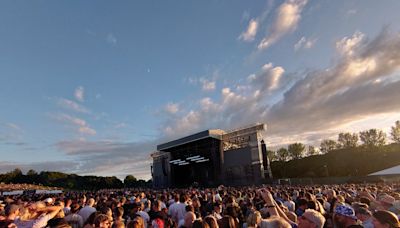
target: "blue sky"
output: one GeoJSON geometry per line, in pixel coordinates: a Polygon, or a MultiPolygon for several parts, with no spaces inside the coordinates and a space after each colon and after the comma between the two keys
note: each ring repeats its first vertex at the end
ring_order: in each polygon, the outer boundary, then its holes
{"type": "Polygon", "coordinates": [[[130,174],[146,179],[150,177],[150,152],[155,150],[157,144],[208,128],[230,129],[257,122],[268,123],[268,145],[275,147],[299,141],[308,144],[318,145],[322,139],[333,138],[341,131],[356,132],[371,128],[379,128],[387,131],[400,116],[400,46],[399,1],[330,1],[303,0],[225,1],[221,0],[199,1],[0,1],[0,157],[0,171],[4,172],[15,168],[42,170],[56,170],[70,173],[123,176],[130,174]]]}

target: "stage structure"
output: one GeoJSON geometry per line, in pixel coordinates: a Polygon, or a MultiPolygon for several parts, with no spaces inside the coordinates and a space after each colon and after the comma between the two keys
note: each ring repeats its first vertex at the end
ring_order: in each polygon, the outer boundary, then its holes
{"type": "Polygon", "coordinates": [[[215,186],[220,184],[231,185],[248,185],[265,183],[272,178],[264,137],[266,130],[266,124],[256,124],[251,126],[233,130],[225,131],[218,129],[204,131],[178,139],[157,146],[157,151],[151,154],[153,159],[152,172],[153,184],[155,188],[178,187],[185,187],[197,183],[201,186],[215,186]]]}

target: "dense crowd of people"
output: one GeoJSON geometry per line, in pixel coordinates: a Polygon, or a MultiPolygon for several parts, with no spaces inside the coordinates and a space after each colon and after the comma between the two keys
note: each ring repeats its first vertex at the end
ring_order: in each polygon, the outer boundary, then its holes
{"type": "Polygon", "coordinates": [[[400,213],[400,183],[391,183],[389,184],[361,184],[310,186],[282,186],[243,187],[237,188],[220,186],[216,188],[197,188],[154,190],[150,189],[124,190],[106,190],[95,192],[65,192],[61,194],[49,196],[33,195],[6,196],[1,198],[0,207],[0,227],[37,228],[45,227],[70,228],[102,228],[117,227],[161,228],[168,227],[191,228],[202,227],[207,228],[230,227],[247,228],[257,227],[266,228],[355,228],[359,227],[374,228],[400,228],[398,217],[400,213]]]}

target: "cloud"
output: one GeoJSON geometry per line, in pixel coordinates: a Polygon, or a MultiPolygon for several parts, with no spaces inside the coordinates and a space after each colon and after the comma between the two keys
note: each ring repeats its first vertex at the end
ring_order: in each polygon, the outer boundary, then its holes
{"type": "Polygon", "coordinates": [[[120,178],[124,178],[128,174],[132,174],[139,178],[150,179],[150,165],[151,163],[150,152],[154,150],[158,142],[154,141],[140,142],[123,142],[108,140],[92,141],[72,140],[70,141],[61,141],[55,144],[55,147],[59,150],[64,152],[74,160],[79,161],[80,163],[79,173],[84,174],[108,175],[112,173],[120,178]]]}
{"type": "Polygon", "coordinates": [[[244,41],[249,42],[254,40],[257,33],[258,28],[259,24],[257,20],[255,19],[251,19],[248,25],[247,30],[242,33],[238,38],[239,40],[243,40],[244,41]]]}
{"type": "Polygon", "coordinates": [[[318,39],[307,39],[307,38],[303,36],[294,46],[294,50],[297,51],[300,49],[309,49],[313,47],[317,40],[318,39]]]}
{"type": "Polygon", "coordinates": [[[253,74],[248,77],[248,81],[255,86],[257,86],[261,85],[261,89],[264,90],[272,90],[277,89],[280,83],[280,80],[285,71],[283,67],[279,66],[275,67],[274,68],[272,63],[267,63],[269,64],[265,64],[262,68],[262,72],[261,73],[257,75],[253,74]]]}
{"type": "Polygon", "coordinates": [[[276,42],[285,35],[295,30],[301,18],[301,13],[303,9],[307,2],[307,0],[286,0],[277,10],[275,19],[266,37],[264,37],[258,46],[259,51],[269,47],[276,42]]]}
{"type": "Polygon", "coordinates": [[[354,33],[352,37],[349,38],[347,37],[342,38],[340,41],[336,42],[336,47],[338,51],[341,55],[350,57],[362,43],[365,39],[365,35],[362,33],[358,31],[354,33]]]}
{"type": "Polygon", "coordinates": [[[216,86],[216,82],[214,81],[212,81],[202,78],[201,77],[200,81],[202,84],[202,90],[205,91],[210,91],[215,90],[216,86]]]}
{"type": "Polygon", "coordinates": [[[72,126],[78,133],[86,135],[96,135],[96,131],[89,126],[85,120],[75,117],[71,116],[67,114],[62,113],[60,114],[50,114],[50,116],[54,119],[67,124],[72,125],[72,126]]]}
{"type": "Polygon", "coordinates": [[[113,45],[113,46],[117,44],[117,39],[113,33],[109,33],[106,38],[106,40],[109,44],[113,45]]]}
{"type": "Polygon", "coordinates": [[[268,135],[275,138],[293,136],[307,140],[316,140],[318,136],[323,137],[332,135],[337,133],[339,127],[347,123],[370,116],[392,112],[400,112],[400,82],[399,78],[400,62],[400,35],[384,29],[378,36],[371,40],[365,39],[362,33],[356,32],[353,36],[344,38],[337,42],[339,57],[327,68],[287,74],[282,66],[273,66],[271,62],[263,66],[259,72],[248,76],[247,84],[222,88],[219,99],[201,98],[198,107],[173,117],[169,117],[162,126],[163,132],[173,138],[209,128],[230,129],[257,122],[264,122],[268,124],[268,135]],[[286,80],[295,80],[288,84],[286,80]],[[325,132],[330,132],[326,136],[325,132]]]}
{"type": "Polygon", "coordinates": [[[80,86],[76,88],[74,94],[74,96],[78,101],[83,102],[84,102],[84,88],[81,86],[80,86]]]}
{"type": "Polygon", "coordinates": [[[179,104],[175,103],[168,103],[165,107],[165,111],[170,114],[174,114],[178,112],[179,110],[179,104]]]}
{"type": "Polygon", "coordinates": [[[85,107],[71,100],[63,98],[58,98],[57,100],[57,104],[61,107],[65,109],[66,109],[81,113],[90,113],[90,111],[85,107]]]}

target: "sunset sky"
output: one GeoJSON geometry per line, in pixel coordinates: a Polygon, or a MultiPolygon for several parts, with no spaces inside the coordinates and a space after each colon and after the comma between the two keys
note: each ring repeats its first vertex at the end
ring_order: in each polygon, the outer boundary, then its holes
{"type": "Polygon", "coordinates": [[[388,132],[400,115],[400,0],[334,0],[278,0],[136,1],[26,1],[6,1],[0,3],[0,173],[19,167],[24,171],[28,169],[58,171],[70,173],[125,177],[128,173],[143,179],[150,179],[151,152],[155,151],[158,144],[206,129],[231,129],[263,121],[268,127],[266,140],[270,149],[296,142],[319,146],[321,139],[336,139],[338,132],[356,132],[376,127],[388,132]]]}

